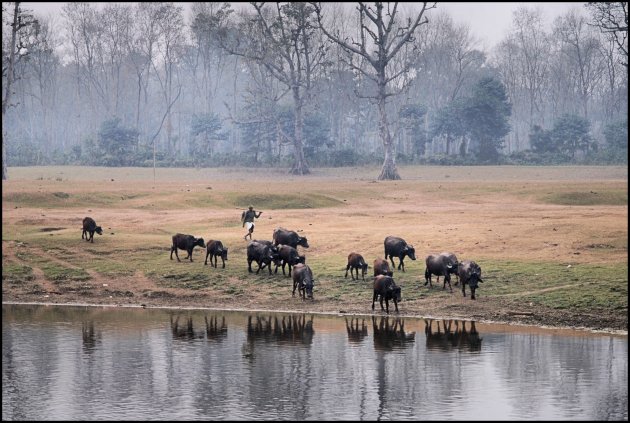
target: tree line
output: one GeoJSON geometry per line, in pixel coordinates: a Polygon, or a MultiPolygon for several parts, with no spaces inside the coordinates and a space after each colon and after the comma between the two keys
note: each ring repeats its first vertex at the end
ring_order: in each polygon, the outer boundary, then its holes
{"type": "Polygon", "coordinates": [[[292,174],[307,175],[311,166],[340,166],[382,163],[379,179],[400,179],[396,163],[483,164],[512,163],[627,163],[627,3],[587,3],[584,8],[572,9],[545,26],[545,14],[532,3],[514,11],[510,30],[494,48],[486,52],[466,25],[457,23],[435,3],[362,2],[347,4],[304,2],[278,3],[193,3],[189,10],[177,3],[66,3],[60,17],[35,16],[18,3],[3,3],[3,179],[8,165],[75,164],[110,166],[287,166],[292,174]]]}

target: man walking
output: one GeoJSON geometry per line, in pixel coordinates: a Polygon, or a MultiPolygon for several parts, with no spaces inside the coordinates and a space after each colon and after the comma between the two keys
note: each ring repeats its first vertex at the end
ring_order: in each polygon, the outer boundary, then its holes
{"type": "Polygon", "coordinates": [[[255,218],[259,218],[263,211],[256,212],[251,204],[247,210],[242,212],[241,221],[244,228],[247,224],[248,233],[244,237],[246,240],[248,235],[252,240],[252,234],[254,230],[254,222],[255,218]]]}

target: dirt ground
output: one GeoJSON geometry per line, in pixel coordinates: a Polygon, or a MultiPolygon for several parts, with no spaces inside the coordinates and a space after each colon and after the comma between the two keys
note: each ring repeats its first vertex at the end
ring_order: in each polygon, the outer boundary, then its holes
{"type": "MultiPolygon", "coordinates": [[[[382,257],[382,241],[387,234],[401,236],[416,248],[417,261],[405,260],[407,273],[395,272],[404,282],[405,290],[424,290],[424,257],[432,252],[455,251],[461,259],[528,262],[551,262],[570,267],[582,264],[627,264],[627,205],[614,204],[562,205],[544,199],[559,192],[599,192],[627,190],[627,167],[528,168],[481,168],[417,167],[401,168],[402,181],[376,181],[377,169],[319,170],[304,178],[290,177],[279,171],[254,171],[182,170],[161,169],[155,184],[150,170],[58,168],[12,168],[10,181],[3,181],[3,263],[26,264],[33,268],[31,284],[40,288],[28,290],[6,283],[3,269],[3,303],[85,304],[154,307],[216,308],[234,310],[272,310],[351,314],[372,314],[369,276],[361,282],[343,278],[347,253],[359,250],[370,264],[377,257],[382,257]],[[204,263],[205,251],[195,250],[193,263],[169,261],[170,236],[177,231],[221,240],[231,249],[226,269],[203,267],[210,274],[222,273],[224,283],[245,288],[243,295],[230,295],[224,291],[158,286],[145,269],[138,267],[132,276],[111,277],[79,262],[95,260],[95,250],[102,249],[115,264],[125,267],[125,257],[115,253],[140,248],[154,248],[160,259],[153,267],[173,269],[196,268],[204,263]],[[241,196],[252,198],[256,208],[265,212],[256,225],[255,238],[270,239],[274,228],[280,226],[293,229],[308,237],[307,264],[314,263],[321,272],[314,301],[300,301],[290,296],[290,280],[274,274],[271,287],[248,273],[239,211],[246,206],[241,196]],[[55,263],[66,268],[83,268],[89,275],[90,291],[65,290],[44,275],[44,263],[55,263]],[[284,194],[298,199],[322,197],[329,204],[288,208],[264,203],[265,196],[284,194]],[[93,216],[106,230],[89,245],[80,239],[80,220],[87,215],[93,216]],[[319,294],[343,284],[354,284],[353,295],[332,298],[319,294]],[[50,252],[50,239],[58,239],[74,259],[50,252]],[[50,194],[62,192],[69,196],[67,203],[49,203],[50,194]],[[38,260],[30,262],[18,253],[25,249],[38,260]]],[[[517,293],[484,295],[483,284],[475,301],[463,296],[456,285],[453,292],[404,299],[399,306],[401,316],[471,319],[477,321],[627,332],[627,301],[625,310],[601,309],[574,311],[514,300],[532,293],[525,288],[517,293]]],[[[570,281],[535,290],[538,294],[580,284],[570,281]]],[[[375,314],[382,314],[377,303],[375,314]]]]}

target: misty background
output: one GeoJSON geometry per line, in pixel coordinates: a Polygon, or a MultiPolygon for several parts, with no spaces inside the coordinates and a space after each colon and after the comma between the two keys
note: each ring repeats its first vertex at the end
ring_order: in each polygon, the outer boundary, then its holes
{"type": "MultiPolygon", "coordinates": [[[[183,167],[248,166],[294,167],[303,159],[299,174],[308,173],[308,167],[380,164],[387,153],[386,136],[390,136],[397,164],[496,164],[627,163],[627,3],[617,3],[625,14],[625,31],[603,31],[595,9],[571,2],[564,10],[544,8],[543,4],[523,3],[511,10],[509,20],[498,19],[492,31],[481,35],[472,30],[483,4],[467,3],[465,9],[439,3],[423,13],[423,21],[392,59],[384,111],[379,108],[377,83],[371,76],[369,60],[348,50],[321,31],[314,6],[309,3],[267,3],[263,8],[244,3],[62,3],[48,9],[34,3],[20,3],[21,26],[17,34],[10,99],[5,105],[14,3],[3,2],[3,151],[8,166],[46,165],[151,166],[183,167]],[[380,131],[384,115],[387,119],[388,133],[380,131]]],[[[361,22],[356,3],[321,4],[321,24],[328,33],[359,44],[361,22]]],[[[421,11],[422,3],[401,3],[394,29],[400,33],[421,11]]]]}

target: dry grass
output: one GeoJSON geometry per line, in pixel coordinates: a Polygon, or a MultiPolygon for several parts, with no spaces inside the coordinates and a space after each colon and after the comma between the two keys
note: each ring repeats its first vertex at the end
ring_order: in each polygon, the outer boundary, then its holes
{"type": "Polygon", "coordinates": [[[389,234],[403,237],[416,248],[417,262],[405,260],[407,273],[395,272],[396,281],[403,286],[402,312],[424,315],[447,314],[460,317],[510,320],[509,310],[524,306],[542,317],[532,323],[560,324],[574,306],[584,315],[607,315],[614,323],[581,322],[590,327],[608,325],[627,330],[627,309],[627,167],[414,167],[400,167],[403,181],[376,181],[378,168],[315,169],[312,175],[301,177],[288,176],[284,170],[262,169],[157,169],[155,183],[152,169],[124,168],[35,167],[9,169],[10,180],[3,182],[3,265],[10,265],[12,285],[3,283],[3,300],[110,302],[157,305],[185,305],[325,311],[371,312],[369,282],[352,282],[343,278],[348,252],[360,252],[370,262],[383,255],[383,239],[389,234]],[[302,304],[290,297],[289,278],[248,275],[240,211],[250,203],[264,212],[256,224],[255,238],[270,239],[273,229],[279,226],[296,230],[308,238],[311,248],[303,251],[319,282],[315,304],[302,304]],[[461,259],[478,261],[487,277],[475,303],[461,295],[423,288],[425,255],[451,250],[461,259]],[[169,261],[170,236],[178,231],[221,241],[231,249],[226,270],[202,266],[206,254],[197,249],[192,264],[169,261]],[[41,268],[53,263],[82,275],[75,290],[61,292],[41,268]],[[89,214],[104,228],[104,236],[95,235],[95,244],[86,244],[80,237],[81,219],[89,214]],[[597,279],[602,274],[605,283],[585,289],[583,282],[597,279]],[[21,287],[14,281],[26,272],[22,266],[33,268],[21,287]],[[579,277],[568,273],[556,273],[557,269],[580,269],[579,277]],[[540,282],[543,271],[554,276],[540,282]],[[594,301],[584,301],[584,296],[594,296],[594,301]]]}

